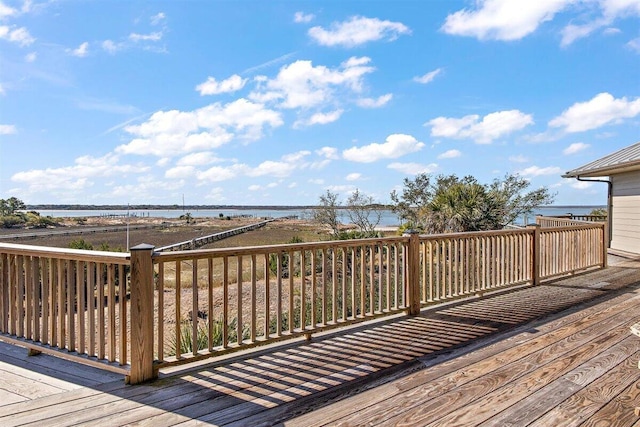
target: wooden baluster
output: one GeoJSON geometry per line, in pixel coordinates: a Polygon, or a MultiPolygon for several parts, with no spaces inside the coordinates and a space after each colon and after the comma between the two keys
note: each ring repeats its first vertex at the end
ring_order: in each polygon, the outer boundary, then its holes
{"type": "Polygon", "coordinates": [[[198,261],[195,257],[192,261],[192,276],[191,280],[192,284],[191,288],[192,296],[191,319],[191,336],[192,340],[191,344],[192,348],[192,353],[194,356],[198,354],[199,349],[198,342],[198,321],[199,303],[198,280],[198,261]]]}
{"type": "MultiPolygon", "coordinates": [[[[119,364],[123,365],[127,363],[127,345],[128,341],[127,324],[127,287],[125,269],[125,265],[118,265],[118,281],[119,285],[118,289],[119,327],[119,342],[120,346],[119,351],[119,364]]],[[[163,324],[163,317],[161,317],[159,312],[159,325],[163,324]]],[[[161,346],[162,341],[159,342],[161,346]]]]}
{"type": "Polygon", "coordinates": [[[87,316],[88,314],[89,323],[88,328],[89,342],[88,355],[93,356],[96,354],[96,283],[96,275],[99,275],[98,265],[92,262],[87,264],[88,283],[88,287],[87,289],[89,306],[87,316]]]}
{"type": "Polygon", "coordinates": [[[176,321],[175,328],[175,340],[176,346],[175,352],[176,352],[175,356],[178,360],[182,357],[182,331],[181,296],[181,272],[182,262],[179,260],[175,262],[175,317],[176,321]]]}
{"type": "Polygon", "coordinates": [[[250,339],[252,343],[256,342],[257,318],[256,290],[257,286],[256,263],[256,255],[252,253],[251,258],[251,314],[251,322],[250,339]]]}

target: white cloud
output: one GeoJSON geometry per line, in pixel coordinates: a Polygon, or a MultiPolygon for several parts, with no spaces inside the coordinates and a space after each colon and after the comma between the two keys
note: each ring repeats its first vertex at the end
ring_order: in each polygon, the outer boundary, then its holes
{"type": "Polygon", "coordinates": [[[353,147],[343,151],[343,157],[347,160],[357,162],[368,163],[383,159],[392,159],[401,157],[407,154],[419,151],[423,148],[425,144],[416,140],[413,136],[404,134],[393,134],[388,136],[384,143],[374,143],[361,147],[353,147]]]}
{"type": "Polygon", "coordinates": [[[532,33],[543,23],[552,19],[556,13],[560,12],[571,4],[571,0],[518,1],[508,0],[477,0],[475,9],[463,9],[447,16],[441,30],[449,34],[475,37],[481,40],[518,40],[532,33]]]}
{"type": "Polygon", "coordinates": [[[19,13],[18,10],[7,5],[0,1],[0,19],[5,19],[16,15],[19,13]]]}
{"type": "Polygon", "coordinates": [[[414,77],[413,80],[414,81],[418,83],[425,84],[432,82],[435,78],[437,76],[442,72],[442,68],[437,68],[439,69],[434,70],[423,75],[414,77]]]}
{"type": "Polygon", "coordinates": [[[147,34],[131,33],[128,38],[132,41],[134,42],[147,41],[151,41],[153,42],[158,41],[162,39],[162,32],[154,32],[147,34]]]}
{"type": "Polygon", "coordinates": [[[248,188],[249,191],[257,191],[262,189],[262,186],[255,184],[251,185],[248,188]]]}
{"type": "Polygon", "coordinates": [[[309,179],[308,182],[312,184],[321,185],[323,185],[325,181],[323,180],[325,179],[309,179]]]}
{"type": "Polygon", "coordinates": [[[459,150],[453,149],[440,154],[438,157],[438,159],[442,159],[455,158],[460,157],[462,154],[459,150]]]}
{"type": "Polygon", "coordinates": [[[372,98],[361,98],[356,101],[357,105],[364,108],[378,108],[385,105],[392,99],[393,95],[390,93],[381,96],[376,99],[372,98]]]}
{"type": "Polygon", "coordinates": [[[293,127],[296,128],[304,126],[310,126],[318,124],[326,124],[334,122],[338,120],[341,116],[344,111],[341,109],[339,109],[334,111],[326,113],[319,112],[314,114],[309,118],[304,120],[299,120],[294,123],[293,127]]]}
{"type": "Polygon", "coordinates": [[[31,52],[24,56],[25,61],[31,63],[36,61],[37,57],[37,53],[35,52],[31,52]]]}
{"type": "MultiPolygon", "coordinates": [[[[204,171],[196,172],[196,176],[199,181],[210,182],[218,182],[233,179],[239,176],[257,177],[270,176],[280,178],[284,178],[293,174],[296,170],[308,168],[308,163],[305,159],[312,152],[306,151],[300,151],[282,156],[280,160],[276,161],[272,160],[266,160],[256,166],[250,166],[245,164],[237,163],[227,166],[214,166],[204,171]]],[[[187,171],[189,166],[181,167],[179,165],[177,171],[187,171]]],[[[271,188],[277,185],[272,183],[263,187],[265,188],[271,188]]]]}
{"type": "Polygon", "coordinates": [[[551,21],[559,13],[571,7],[577,12],[580,23],[570,23],[561,30],[561,45],[566,47],[576,40],[587,36],[600,29],[611,25],[616,19],[632,15],[640,16],[640,3],[636,0],[554,0],[532,1],[492,0],[477,0],[475,8],[460,10],[448,16],[440,29],[449,34],[475,37],[481,40],[519,40],[536,31],[544,22],[551,21]]]}
{"type": "Polygon", "coordinates": [[[589,101],[576,103],[563,112],[560,116],[556,117],[549,122],[549,127],[563,128],[565,132],[570,133],[580,132],[598,128],[608,124],[619,124],[625,119],[631,118],[640,114],[640,97],[630,101],[625,97],[617,99],[610,94],[605,92],[597,95],[589,101]]]}
{"type": "Polygon", "coordinates": [[[573,43],[575,40],[586,37],[596,30],[608,24],[602,20],[598,20],[589,23],[580,25],[570,24],[564,27],[561,33],[562,34],[561,45],[563,48],[573,43]]]}
{"type": "Polygon", "coordinates": [[[431,120],[424,124],[432,127],[431,132],[431,136],[461,139],[471,139],[480,144],[489,144],[494,140],[510,134],[534,123],[533,119],[531,115],[522,113],[518,110],[510,110],[491,113],[483,117],[480,122],[480,115],[469,115],[458,119],[454,118],[439,117],[431,120]]]}
{"type": "Polygon", "coordinates": [[[36,39],[30,35],[27,29],[23,27],[13,29],[8,26],[0,25],[0,39],[4,39],[10,42],[16,43],[22,47],[30,46],[36,39]]]}
{"type": "Polygon", "coordinates": [[[344,178],[348,181],[356,181],[361,179],[362,178],[362,174],[360,173],[350,173],[344,178]]]}
{"type": "Polygon", "coordinates": [[[349,185],[331,185],[327,186],[327,190],[332,191],[330,192],[345,194],[345,195],[353,193],[356,189],[357,188],[353,185],[347,184],[349,185]]]}
{"type": "Polygon", "coordinates": [[[119,157],[114,154],[109,154],[102,157],[83,156],[76,159],[73,166],[58,168],[49,168],[42,170],[31,170],[14,174],[11,178],[12,181],[27,185],[30,191],[53,191],[55,192],[84,189],[93,185],[92,178],[100,178],[147,172],[150,168],[137,165],[119,164],[119,157]]]}
{"type": "Polygon", "coordinates": [[[164,178],[171,179],[184,179],[192,176],[197,172],[193,166],[176,166],[165,171],[164,178]]]}
{"type": "Polygon", "coordinates": [[[629,41],[626,45],[629,48],[634,51],[638,53],[640,53],[640,37],[639,37],[629,41]]]}
{"type": "Polygon", "coordinates": [[[259,78],[257,89],[250,95],[251,99],[260,102],[279,102],[279,106],[283,108],[307,108],[324,104],[333,99],[341,91],[361,92],[363,84],[363,76],[374,71],[374,67],[367,65],[371,59],[367,57],[352,57],[342,63],[338,68],[332,69],[322,66],[313,66],[311,61],[305,60],[299,60],[281,68],[275,79],[259,78]]]}
{"type": "Polygon", "coordinates": [[[248,79],[242,79],[239,75],[235,74],[230,77],[222,81],[218,81],[213,77],[208,77],[206,81],[196,86],[196,90],[202,95],[212,95],[216,94],[234,92],[244,87],[248,79]]]}
{"type": "Polygon", "coordinates": [[[4,135],[15,134],[17,133],[17,129],[16,129],[15,125],[12,125],[0,124],[0,135],[4,135]]]}
{"type": "Polygon", "coordinates": [[[544,167],[532,166],[519,171],[518,173],[523,176],[535,176],[554,175],[562,174],[562,170],[558,167],[544,167]]]}
{"type": "Polygon", "coordinates": [[[235,164],[226,167],[220,166],[213,166],[205,171],[199,172],[195,175],[199,181],[208,182],[220,182],[229,180],[234,178],[240,174],[247,170],[247,166],[243,164],[235,164]]]}
{"type": "Polygon", "coordinates": [[[152,25],[157,25],[163,22],[166,18],[166,17],[165,13],[161,12],[157,13],[157,14],[150,17],[150,21],[152,25]]]}
{"type": "Polygon", "coordinates": [[[306,14],[302,12],[299,11],[294,14],[294,22],[299,23],[308,23],[312,21],[315,17],[315,15],[313,14],[306,14]]]}
{"type": "Polygon", "coordinates": [[[338,149],[334,147],[330,147],[326,146],[320,149],[315,151],[319,156],[322,156],[327,158],[328,159],[339,159],[339,156],[338,149]]]}
{"type": "Polygon", "coordinates": [[[101,45],[104,50],[111,54],[113,54],[119,50],[121,46],[115,43],[111,40],[104,40],[101,45]]]}
{"type": "Polygon", "coordinates": [[[350,20],[342,22],[335,22],[331,24],[331,28],[327,30],[320,26],[312,27],[308,32],[309,36],[321,45],[328,46],[334,46],[338,45],[346,47],[354,47],[371,41],[375,41],[383,39],[394,40],[403,34],[410,34],[411,30],[406,26],[399,22],[394,22],[386,20],[382,21],[376,18],[370,18],[358,16],[354,16],[350,20]]]}
{"type": "Polygon", "coordinates": [[[591,145],[579,142],[577,143],[573,143],[569,146],[563,150],[563,154],[568,155],[570,155],[575,154],[588,148],[591,145]]]}
{"type": "Polygon", "coordinates": [[[88,50],[89,44],[88,42],[82,42],[79,47],[75,49],[68,49],[66,50],[70,55],[78,57],[84,57],[88,54],[88,50]]]}
{"type": "Polygon", "coordinates": [[[221,161],[222,160],[218,158],[211,152],[197,152],[186,155],[177,161],[177,165],[182,166],[199,166],[214,163],[221,161]]]}
{"type": "MultiPolygon", "coordinates": [[[[600,10],[600,15],[590,19],[589,13],[584,15],[587,16],[586,22],[582,24],[568,24],[562,31],[562,37],[561,46],[568,46],[576,40],[588,36],[595,31],[608,26],[612,24],[616,19],[635,15],[640,17],[640,3],[636,0],[601,0],[596,3],[600,10]]],[[[605,29],[604,34],[610,34],[610,29],[605,29]]],[[[588,2],[584,2],[587,9],[591,6],[588,2]]]]}
{"type": "Polygon", "coordinates": [[[594,184],[593,183],[585,181],[580,181],[572,179],[571,182],[570,186],[575,189],[582,190],[586,189],[592,186],[594,184]]]}
{"type": "Polygon", "coordinates": [[[175,110],[155,112],[145,123],[127,126],[123,129],[135,138],[127,144],[117,147],[116,151],[120,153],[146,155],[154,155],[160,157],[180,155],[198,151],[204,151],[221,146],[235,138],[254,140],[261,138],[264,127],[277,127],[283,124],[280,113],[266,108],[261,104],[253,103],[245,99],[239,99],[233,102],[226,104],[215,103],[193,111],[185,112],[175,110]]]}
{"type": "Polygon", "coordinates": [[[510,156],[508,160],[516,163],[525,163],[529,161],[529,159],[523,155],[519,154],[521,155],[510,156]]]}
{"type": "Polygon", "coordinates": [[[219,203],[228,199],[224,196],[224,189],[220,187],[215,187],[210,190],[210,191],[205,197],[205,199],[212,200],[213,200],[219,203]]]}
{"type": "Polygon", "coordinates": [[[437,170],[438,166],[437,164],[433,163],[425,165],[418,163],[401,163],[395,162],[388,165],[387,167],[407,175],[415,175],[423,173],[431,173],[437,170]]]}
{"type": "Polygon", "coordinates": [[[286,177],[292,174],[294,170],[298,169],[299,165],[294,162],[278,161],[274,161],[268,160],[261,163],[257,166],[250,169],[247,173],[248,176],[255,177],[268,175],[269,176],[282,177],[286,177]]]}
{"type": "Polygon", "coordinates": [[[4,86],[0,83],[0,95],[5,95],[6,93],[4,86]]]}

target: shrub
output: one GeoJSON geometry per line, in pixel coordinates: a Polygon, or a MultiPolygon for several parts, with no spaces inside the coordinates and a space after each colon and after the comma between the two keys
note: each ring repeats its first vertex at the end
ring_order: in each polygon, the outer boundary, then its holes
{"type": "MultiPolygon", "coordinates": [[[[180,350],[181,354],[193,353],[193,346],[192,333],[193,323],[190,321],[185,321],[181,323],[180,332],[180,350]]],[[[198,323],[196,343],[199,350],[204,350],[208,348],[208,324],[205,322],[198,323]]],[[[222,346],[222,341],[223,323],[220,319],[213,322],[212,339],[212,343],[213,347],[222,346]]],[[[234,318],[228,326],[228,340],[232,343],[237,341],[237,319],[234,318]]],[[[174,335],[170,341],[167,354],[170,356],[176,355],[177,341],[174,335]]],[[[243,339],[248,339],[250,336],[249,326],[244,324],[243,333],[243,339]]]]}
{"type": "Polygon", "coordinates": [[[53,218],[49,216],[43,217],[36,213],[35,215],[30,212],[27,215],[27,220],[25,225],[28,227],[37,228],[46,228],[52,226],[56,226],[57,224],[53,218]]]}
{"type": "Polygon", "coordinates": [[[13,214],[9,215],[0,216],[0,224],[1,224],[3,228],[11,228],[24,225],[26,221],[24,217],[20,215],[13,214]]]}
{"type": "Polygon", "coordinates": [[[94,249],[92,244],[88,242],[81,238],[74,240],[69,243],[68,247],[74,249],[92,250],[94,249]]]}
{"type": "Polygon", "coordinates": [[[372,232],[368,232],[357,230],[348,230],[346,231],[341,231],[335,236],[335,240],[350,240],[357,239],[374,238],[381,237],[381,233],[373,231],[372,232]]]}

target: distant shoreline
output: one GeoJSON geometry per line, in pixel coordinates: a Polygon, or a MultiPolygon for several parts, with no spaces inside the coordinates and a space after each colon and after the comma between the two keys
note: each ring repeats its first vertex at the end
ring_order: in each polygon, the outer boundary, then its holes
{"type": "MultiPolygon", "coordinates": [[[[146,204],[142,205],[78,205],[56,204],[34,204],[32,205],[26,205],[26,210],[56,210],[61,211],[68,210],[72,211],[79,210],[85,210],[89,211],[94,210],[165,210],[223,210],[227,209],[236,210],[295,210],[316,209],[321,207],[316,205],[210,205],[150,205],[146,204]]],[[[538,207],[542,209],[567,209],[606,208],[606,205],[545,205],[538,207]]],[[[392,209],[392,205],[376,205],[375,208],[380,209],[392,209]]],[[[338,206],[337,209],[346,209],[346,206],[338,206]]]]}

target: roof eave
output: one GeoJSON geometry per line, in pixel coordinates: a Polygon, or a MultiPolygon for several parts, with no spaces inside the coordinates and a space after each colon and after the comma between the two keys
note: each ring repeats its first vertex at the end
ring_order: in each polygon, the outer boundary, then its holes
{"type": "Polygon", "coordinates": [[[582,171],[578,169],[570,171],[561,176],[564,178],[591,177],[604,177],[627,172],[638,170],[640,170],[640,160],[632,162],[621,165],[612,166],[590,170],[584,170],[582,171]]]}

